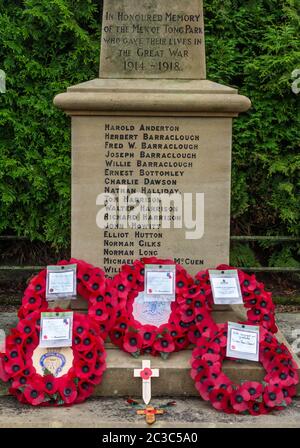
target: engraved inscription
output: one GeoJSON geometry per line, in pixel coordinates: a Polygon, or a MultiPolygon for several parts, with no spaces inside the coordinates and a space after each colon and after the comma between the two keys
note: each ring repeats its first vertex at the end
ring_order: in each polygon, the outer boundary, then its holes
{"type": "Polygon", "coordinates": [[[101,49],[100,77],[109,78],[148,78],[205,79],[205,72],[204,26],[202,0],[188,0],[190,2],[161,0],[117,0],[113,1],[105,0],[104,4],[101,49]]]}

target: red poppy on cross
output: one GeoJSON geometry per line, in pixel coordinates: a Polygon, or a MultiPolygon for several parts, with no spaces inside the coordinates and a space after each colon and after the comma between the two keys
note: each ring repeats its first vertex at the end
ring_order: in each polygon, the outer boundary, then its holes
{"type": "Polygon", "coordinates": [[[150,404],[151,396],[151,377],[159,377],[159,369],[151,369],[151,361],[149,360],[143,360],[142,363],[142,369],[134,369],[134,377],[138,377],[142,378],[142,385],[143,399],[146,405],[150,404]]]}

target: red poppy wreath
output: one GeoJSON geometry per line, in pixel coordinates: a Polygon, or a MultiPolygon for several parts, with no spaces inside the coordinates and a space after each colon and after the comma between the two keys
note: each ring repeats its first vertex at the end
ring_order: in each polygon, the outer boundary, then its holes
{"type": "Polygon", "coordinates": [[[160,265],[169,264],[175,265],[174,260],[163,260],[152,257],[134,261],[133,265],[123,265],[119,274],[114,277],[112,284],[118,296],[118,305],[117,318],[113,327],[109,333],[112,343],[134,356],[139,356],[140,354],[161,355],[165,360],[171,352],[182,350],[189,345],[188,332],[192,330],[198,320],[203,322],[203,327],[213,325],[205,295],[195,288],[193,279],[180,264],[176,264],[176,299],[171,304],[168,320],[159,326],[143,324],[134,318],[134,304],[137,297],[144,289],[144,276],[145,264],[156,264],[160,265]],[[194,308],[198,310],[195,314],[194,308]]]}
{"type": "MultiPolygon", "coordinates": [[[[250,275],[238,269],[238,275],[245,308],[247,309],[247,320],[246,324],[250,323],[251,324],[261,325],[273,333],[276,333],[278,329],[275,322],[275,306],[272,299],[272,293],[266,291],[263,283],[257,281],[255,275],[250,275]]],[[[208,303],[212,307],[213,300],[209,277],[209,272],[206,270],[200,272],[196,275],[195,288],[200,290],[204,293],[208,303]]],[[[227,265],[220,265],[215,269],[227,271],[234,268],[227,265]]]]}
{"type": "MultiPolygon", "coordinates": [[[[70,368],[64,375],[59,377],[51,374],[49,370],[44,370],[45,376],[37,372],[33,359],[34,353],[38,346],[39,342],[40,323],[41,311],[33,311],[24,319],[20,320],[16,328],[12,329],[10,334],[6,339],[6,352],[0,354],[0,379],[10,384],[9,392],[22,403],[30,404],[36,406],[54,406],[69,405],[82,402],[91,395],[96,385],[100,384],[103,373],[106,368],[106,354],[98,325],[86,315],[74,313],[73,324],[73,341],[72,345],[73,361],[70,368]]],[[[64,310],[56,309],[51,311],[58,312],[64,310]]]]}
{"type": "Polygon", "coordinates": [[[281,410],[291,403],[292,397],[296,395],[296,386],[298,379],[297,366],[290,353],[284,344],[278,342],[274,335],[260,326],[260,346],[259,359],[266,372],[263,382],[249,381],[243,381],[241,385],[235,384],[222,372],[222,365],[226,357],[227,333],[227,324],[220,324],[216,331],[212,331],[209,337],[199,338],[197,347],[193,350],[191,362],[191,376],[202,399],[210,402],[215,409],[228,413],[257,415],[266,414],[274,410],[281,410]]]}
{"type": "MultiPolygon", "coordinates": [[[[111,280],[106,278],[103,270],[81,260],[73,259],[69,261],[60,261],[57,265],[62,265],[77,264],[77,293],[88,302],[88,315],[100,324],[101,336],[105,341],[109,330],[113,325],[116,318],[116,314],[117,294],[111,286],[111,280]]],[[[19,318],[22,319],[28,316],[33,312],[38,310],[43,311],[47,309],[49,305],[46,299],[46,278],[47,270],[44,269],[30,281],[22,299],[22,304],[18,313],[19,318]]]]}

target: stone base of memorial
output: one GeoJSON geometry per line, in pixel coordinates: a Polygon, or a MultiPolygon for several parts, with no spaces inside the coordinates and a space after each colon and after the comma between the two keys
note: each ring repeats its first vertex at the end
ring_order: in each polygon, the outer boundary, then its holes
{"type": "MultiPolygon", "coordinates": [[[[228,262],[229,258],[231,164],[232,120],[240,113],[248,110],[251,104],[249,99],[238,94],[237,90],[206,80],[120,79],[96,79],[69,88],[66,93],[55,96],[54,104],[72,117],[72,256],[105,268],[107,276],[114,276],[121,264],[130,264],[133,260],[148,256],[156,256],[162,258],[173,258],[193,275],[200,270],[228,262]],[[119,188],[125,186],[129,195],[140,191],[150,198],[151,193],[182,193],[202,194],[204,198],[203,210],[193,238],[187,238],[187,228],[133,228],[102,230],[96,223],[100,208],[96,198],[102,193],[118,194],[119,188]]],[[[173,353],[169,360],[155,359],[155,367],[160,368],[160,377],[153,383],[152,396],[184,396],[199,395],[190,376],[191,349],[173,353]]],[[[143,357],[136,360],[107,343],[107,362],[109,375],[105,375],[99,394],[106,396],[140,395],[140,382],[132,380],[132,370],[139,367],[143,357]]],[[[264,371],[257,362],[225,362],[224,370],[232,380],[262,380],[264,371]]],[[[217,322],[246,320],[238,313],[229,309],[214,312],[217,322]]],[[[82,307],[78,301],[76,307],[82,307]]]]}
{"type": "Polygon", "coordinates": [[[206,80],[95,79],[69,88],[67,92],[57,95],[53,103],[72,117],[72,257],[88,260],[91,264],[104,267],[108,276],[114,276],[121,264],[128,264],[135,259],[150,256],[173,258],[193,274],[204,268],[229,262],[230,200],[231,168],[232,119],[250,107],[250,99],[238,94],[237,90],[206,80]],[[102,208],[98,196],[104,193],[114,194],[118,202],[119,189],[126,187],[128,196],[138,192],[146,195],[145,209],[150,206],[150,215],[145,228],[132,227],[103,230],[96,223],[102,208]],[[150,203],[151,194],[180,194],[183,208],[181,228],[176,228],[171,221],[171,228],[164,228],[162,224],[156,229],[151,228],[150,216],[154,220],[155,209],[150,203]],[[189,229],[185,194],[190,194],[193,202],[193,212],[197,222],[189,229]],[[198,194],[198,207],[195,201],[198,194]]]}
{"type": "MultiPolygon", "coordinates": [[[[107,369],[104,373],[102,382],[100,386],[95,388],[94,395],[111,397],[112,396],[133,396],[140,397],[141,391],[141,385],[140,378],[133,378],[133,369],[140,368],[143,359],[149,359],[149,356],[142,356],[136,359],[123,352],[109,342],[105,344],[107,355],[106,361],[107,369]]],[[[152,366],[160,369],[160,376],[152,382],[152,397],[160,397],[164,396],[177,397],[192,396],[199,397],[199,394],[190,375],[191,348],[185,350],[171,355],[167,361],[157,357],[151,359],[152,366]]],[[[223,371],[229,376],[231,380],[238,383],[242,380],[253,381],[261,381],[266,373],[260,364],[248,361],[236,362],[225,361],[223,371]]],[[[238,320],[235,312],[225,311],[217,311],[212,314],[216,322],[221,322],[238,320]]],[[[0,380],[0,396],[8,395],[8,385],[0,380]]],[[[276,335],[277,339],[285,344],[292,353],[292,349],[280,331],[276,335]]],[[[300,373],[300,364],[298,359],[295,355],[294,359],[298,363],[299,367],[298,373],[300,373]]],[[[300,384],[297,387],[298,397],[300,394],[300,384]]],[[[7,323],[10,327],[14,326],[15,322],[7,323]]],[[[239,320],[243,320],[245,316],[240,315],[239,320]]]]}

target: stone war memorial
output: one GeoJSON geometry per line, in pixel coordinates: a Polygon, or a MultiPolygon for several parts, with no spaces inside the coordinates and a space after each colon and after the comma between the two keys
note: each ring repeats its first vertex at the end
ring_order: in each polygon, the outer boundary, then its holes
{"type": "Polygon", "coordinates": [[[11,383],[10,393],[22,403],[38,406],[61,406],[82,403],[91,396],[114,398],[117,405],[125,396],[137,417],[147,425],[162,422],[176,398],[191,397],[194,413],[207,400],[213,411],[254,416],[281,410],[291,404],[298,391],[299,360],[277,325],[272,295],[255,276],[231,266],[229,261],[233,119],[251,109],[251,101],[236,89],[208,80],[206,70],[204,5],[202,0],[103,0],[99,77],[68,88],[54,97],[54,105],[71,118],[72,147],[71,236],[71,258],[47,267],[28,282],[18,314],[19,322],[9,337],[5,356],[0,353],[0,380],[11,383]],[[151,402],[151,398],[173,400],[166,405],[151,402]],[[143,404],[134,401],[142,396],[143,404]]]}
{"type": "MultiPolygon", "coordinates": [[[[236,89],[206,80],[205,36],[202,0],[188,0],[169,2],[165,0],[104,0],[99,78],[68,88],[67,92],[56,96],[53,103],[72,117],[72,255],[104,268],[107,276],[115,276],[121,264],[129,264],[138,259],[151,256],[175,260],[194,275],[201,270],[229,262],[231,171],[232,143],[232,120],[252,106],[248,97],[239,95],[236,89]],[[100,224],[104,206],[108,224],[106,228],[100,224]],[[139,215],[130,221],[130,211],[138,207],[139,215]],[[164,209],[171,210],[169,218],[163,221],[164,209]],[[176,218],[181,215],[180,226],[176,218]]],[[[190,349],[172,355],[168,361],[155,360],[155,365],[160,368],[160,378],[153,380],[153,395],[198,395],[189,374],[190,349]]],[[[140,387],[138,382],[128,380],[133,368],[138,368],[138,362],[113,349],[107,355],[112,369],[99,394],[110,394],[114,383],[118,394],[137,394],[140,387]]],[[[233,378],[262,378],[262,368],[246,362],[237,367],[229,362],[227,368],[233,378]]],[[[218,322],[244,320],[245,314],[242,306],[218,306],[214,313],[218,322]]]]}
{"type": "Polygon", "coordinates": [[[104,267],[107,275],[113,276],[121,265],[142,257],[157,256],[164,258],[173,258],[194,274],[202,269],[229,261],[229,239],[232,119],[250,108],[250,100],[231,88],[206,80],[204,23],[202,2],[196,0],[170,3],[166,1],[104,1],[99,78],[69,88],[67,92],[56,96],[54,103],[72,117],[72,255],[104,267]],[[113,194],[116,199],[107,215],[115,215],[114,209],[126,210],[124,199],[119,202],[119,193],[126,188],[128,208],[136,193],[146,195],[141,205],[141,217],[145,222],[134,221],[125,223],[121,219],[107,228],[101,229],[96,223],[103,207],[102,201],[98,206],[97,199],[102,193],[113,194]],[[157,221],[159,204],[165,210],[171,210],[169,219],[157,221]],[[165,195],[163,204],[156,201],[155,195],[165,195]],[[182,221],[175,220],[179,212],[182,221]]]}

